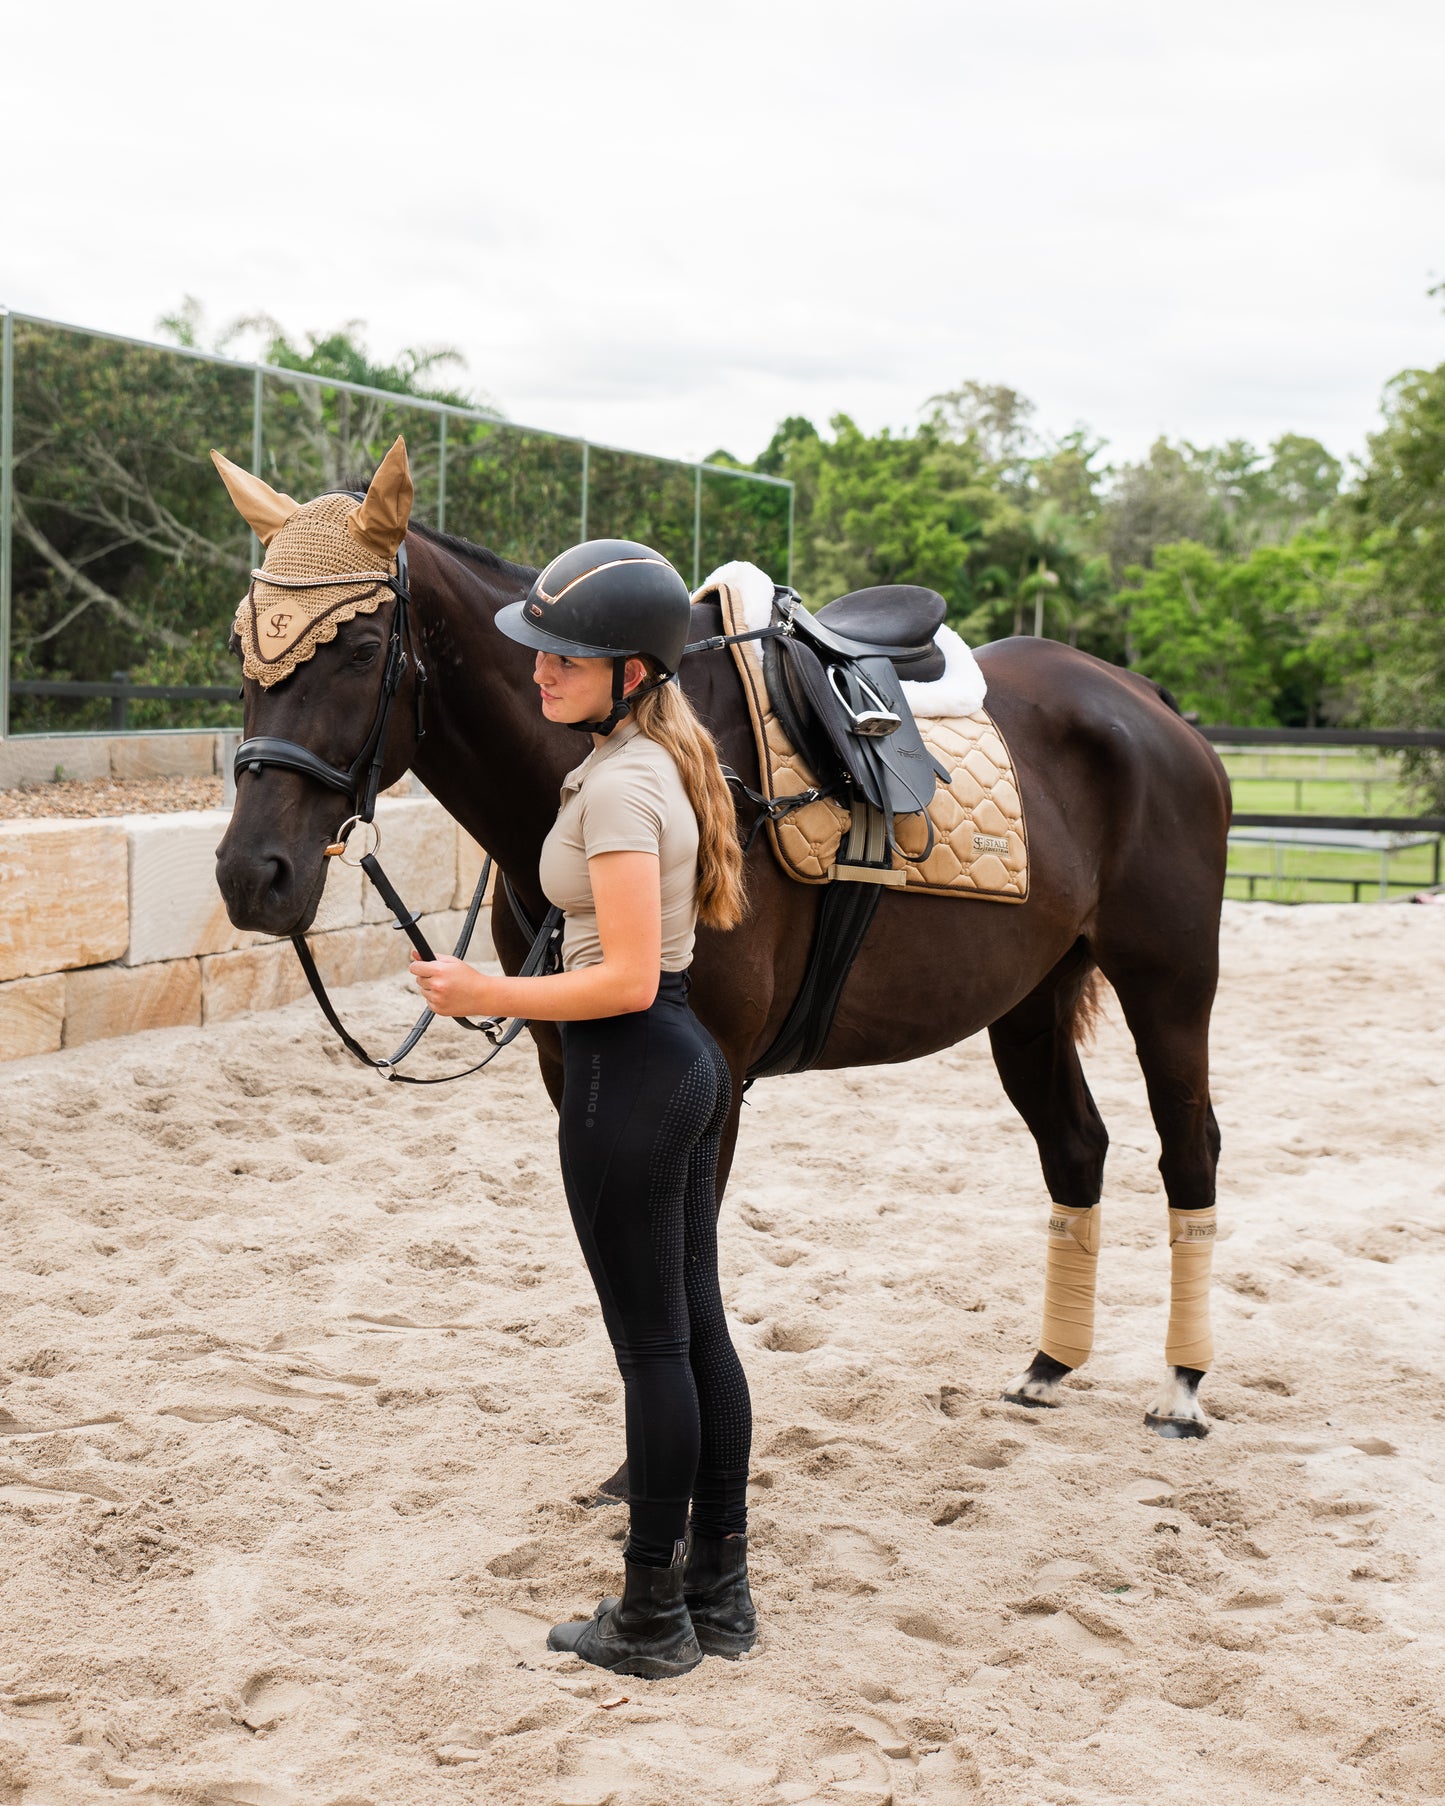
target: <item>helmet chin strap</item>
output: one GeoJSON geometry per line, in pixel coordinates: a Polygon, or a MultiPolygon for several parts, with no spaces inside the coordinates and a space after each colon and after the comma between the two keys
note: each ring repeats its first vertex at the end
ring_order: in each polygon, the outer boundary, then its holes
{"type": "Polygon", "coordinates": [[[648,679],[638,684],[629,697],[624,695],[625,676],[627,657],[615,657],[612,662],[612,706],[607,716],[599,720],[583,721],[568,724],[578,731],[606,738],[627,715],[635,701],[675,679],[669,675],[648,679]]]}

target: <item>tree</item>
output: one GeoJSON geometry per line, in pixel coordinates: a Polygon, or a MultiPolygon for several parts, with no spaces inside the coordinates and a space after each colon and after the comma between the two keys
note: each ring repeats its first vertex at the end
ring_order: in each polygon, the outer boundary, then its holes
{"type": "Polygon", "coordinates": [[[1238,560],[1191,541],[1156,548],[1152,567],[1135,566],[1129,573],[1130,586],[1113,599],[1127,625],[1133,665],[1174,693],[1183,708],[1197,712],[1204,721],[1242,725],[1316,725],[1339,711],[1341,693],[1362,657],[1356,641],[1324,630],[1357,591],[1360,574],[1348,564],[1338,537],[1301,535],[1286,546],[1262,546],[1238,560]]]}
{"type": "Polygon", "coordinates": [[[1188,539],[1222,553],[1243,556],[1261,544],[1281,544],[1307,527],[1320,526],[1338,494],[1343,468],[1319,441],[1290,433],[1279,438],[1264,455],[1243,439],[1204,447],[1158,439],[1144,460],[1118,469],[1102,513],[1103,542],[1119,579],[1132,564],[1149,566],[1156,547],[1188,539]]]}
{"type": "Polygon", "coordinates": [[[1021,491],[1029,486],[1029,459],[1040,443],[1031,423],[1036,404],[1009,386],[969,380],[954,389],[931,396],[924,406],[932,411],[930,417],[940,436],[972,445],[986,464],[992,466],[1006,484],[1021,491]]]}
{"type": "Polygon", "coordinates": [[[1187,541],[1203,544],[1208,538],[1212,504],[1209,480],[1185,447],[1176,447],[1162,437],[1152,445],[1146,459],[1118,470],[1102,516],[1102,541],[1117,578],[1122,579],[1133,566],[1150,567],[1157,546],[1187,541]]]}
{"type": "Polygon", "coordinates": [[[813,607],[849,590],[895,581],[921,584],[943,593],[955,621],[966,621],[979,606],[979,548],[999,522],[1015,512],[994,483],[975,445],[946,438],[931,420],[912,432],[865,434],[848,416],[839,414],[830,423],[832,439],[824,439],[807,420],[785,421],[764,456],[776,471],[796,483],[794,581],[813,607]]]}
{"type": "MultiPolygon", "coordinates": [[[[1344,506],[1344,518],[1358,555],[1370,561],[1372,582],[1350,614],[1373,658],[1354,685],[1356,713],[1364,721],[1402,727],[1445,727],[1445,364],[1432,369],[1403,371],[1385,389],[1383,427],[1371,437],[1359,485],[1344,506]]],[[[1407,762],[1423,793],[1445,809],[1445,756],[1415,755],[1407,762]]]]}

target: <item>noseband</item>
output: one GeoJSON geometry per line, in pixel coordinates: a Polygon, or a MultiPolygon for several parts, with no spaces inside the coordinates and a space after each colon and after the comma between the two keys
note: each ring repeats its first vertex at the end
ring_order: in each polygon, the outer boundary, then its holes
{"type": "MultiPolygon", "coordinates": [[[[233,767],[237,783],[245,770],[259,773],[269,767],[297,772],[348,798],[353,811],[325,850],[327,857],[343,856],[351,829],[363,823],[372,827],[393,706],[409,665],[415,668],[416,740],[425,739],[424,701],[427,672],[415,649],[410,616],[409,569],[404,541],[397,549],[397,573],[367,573],[282,582],[280,588],[315,590],[370,580],[392,591],[396,600],[379,698],[370,730],[352,764],[344,769],[325,761],[307,747],[282,737],[256,735],[238,745],[233,767]]],[[[349,1052],[391,1081],[413,1084],[446,1083],[479,1070],[516,1037],[526,1022],[515,1017],[503,1031],[500,1019],[455,1019],[461,1027],[483,1033],[493,1046],[484,1059],[464,1072],[427,1079],[404,1074],[395,1069],[420,1041],[435,1017],[427,1008],[389,1059],[372,1056],[344,1027],[330,999],[303,933],[289,937],[319,1007],[349,1052]]],[[[419,926],[419,914],[409,910],[377,860],[377,843],[357,862],[395,917],[395,928],[405,933],[420,958],[431,963],[437,957],[419,926]]],[[[536,934],[520,975],[532,976],[552,968],[559,960],[562,912],[552,907],[536,934]]],[[[464,960],[490,879],[493,860],[486,855],[453,956],[464,960]]],[[[510,901],[519,908],[510,884],[503,878],[510,901]]],[[[253,570],[252,580],[276,581],[253,570]]]]}

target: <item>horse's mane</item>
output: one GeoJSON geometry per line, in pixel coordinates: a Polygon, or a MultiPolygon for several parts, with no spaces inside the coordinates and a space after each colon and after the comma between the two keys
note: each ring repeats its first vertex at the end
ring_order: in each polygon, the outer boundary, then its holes
{"type": "Polygon", "coordinates": [[[490,549],[459,536],[448,534],[419,522],[411,521],[410,529],[429,541],[506,579],[517,581],[529,586],[537,574],[537,569],[505,559],[490,549]]]}

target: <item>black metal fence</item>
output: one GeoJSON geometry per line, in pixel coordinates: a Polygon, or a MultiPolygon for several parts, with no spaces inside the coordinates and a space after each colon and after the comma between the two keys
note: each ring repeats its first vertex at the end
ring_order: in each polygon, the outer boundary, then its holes
{"type": "Polygon", "coordinates": [[[236,686],[196,685],[132,685],[126,672],[116,672],[109,683],[97,681],[21,680],[11,682],[11,695],[71,699],[110,699],[110,729],[117,732],[129,731],[129,705],[131,701],[193,701],[236,702],[241,693],[236,686]]]}

